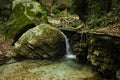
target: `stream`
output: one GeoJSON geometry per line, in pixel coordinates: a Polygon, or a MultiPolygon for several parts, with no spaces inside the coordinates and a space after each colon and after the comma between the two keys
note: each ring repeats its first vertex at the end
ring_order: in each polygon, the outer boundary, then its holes
{"type": "Polygon", "coordinates": [[[84,65],[79,64],[77,60],[75,55],[73,54],[70,44],[69,40],[65,34],[61,32],[61,33],[64,37],[66,42],[66,53],[65,57],[61,58],[63,59],[53,60],[25,60],[18,62],[11,63],[2,65],[1,67],[0,65],[0,80],[104,80],[104,79],[100,77],[97,73],[98,72],[92,71],[91,67],[84,65]]]}

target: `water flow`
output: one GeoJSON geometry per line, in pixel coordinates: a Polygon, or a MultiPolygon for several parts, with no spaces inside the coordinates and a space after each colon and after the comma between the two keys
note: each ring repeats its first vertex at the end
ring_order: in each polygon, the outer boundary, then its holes
{"type": "Polygon", "coordinates": [[[68,58],[75,59],[76,57],[73,53],[70,45],[69,40],[66,35],[62,32],[60,33],[64,36],[66,44],[66,53],[65,57],[68,58]]]}

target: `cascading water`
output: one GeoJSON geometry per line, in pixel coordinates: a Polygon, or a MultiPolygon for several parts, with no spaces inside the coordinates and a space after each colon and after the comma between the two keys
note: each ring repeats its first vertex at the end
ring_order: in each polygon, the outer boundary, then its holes
{"type": "Polygon", "coordinates": [[[70,45],[69,40],[66,35],[62,32],[60,31],[63,36],[64,36],[66,44],[66,55],[65,56],[66,58],[75,59],[76,57],[73,53],[70,45]]]}

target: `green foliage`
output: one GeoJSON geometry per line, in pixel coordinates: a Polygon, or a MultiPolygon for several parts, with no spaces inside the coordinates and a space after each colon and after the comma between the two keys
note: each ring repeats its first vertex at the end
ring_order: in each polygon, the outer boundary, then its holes
{"type": "MultiPolygon", "coordinates": [[[[68,2],[55,5],[58,7],[55,7],[55,9],[53,11],[54,14],[59,14],[60,12],[65,10],[66,9],[70,14],[74,14],[75,12],[75,4],[74,6],[75,2],[74,0],[68,0],[68,2]]],[[[57,1],[56,2],[57,4],[57,1]]]]}
{"type": "Polygon", "coordinates": [[[61,5],[57,5],[57,6],[53,11],[54,15],[55,14],[61,13],[60,12],[65,10],[67,8],[66,5],[67,4],[59,4],[61,5]]]}
{"type": "Polygon", "coordinates": [[[74,14],[75,12],[75,4],[74,6],[75,0],[69,0],[67,4],[66,5],[67,9],[70,14],[74,14]]]}
{"type": "Polygon", "coordinates": [[[27,19],[28,18],[23,18],[22,21],[19,17],[19,19],[8,21],[5,26],[6,27],[5,31],[6,37],[11,38],[13,39],[16,35],[17,34],[27,25],[31,23],[32,22],[27,19]]]}
{"type": "Polygon", "coordinates": [[[118,22],[117,21],[115,18],[115,17],[120,15],[120,6],[119,8],[120,3],[118,2],[116,1],[118,0],[91,0],[93,1],[89,0],[88,1],[88,8],[87,12],[88,10],[87,20],[88,21],[86,21],[89,26],[89,28],[93,28],[91,29],[96,28],[103,27],[104,25],[104,27],[112,23],[118,22]]]}

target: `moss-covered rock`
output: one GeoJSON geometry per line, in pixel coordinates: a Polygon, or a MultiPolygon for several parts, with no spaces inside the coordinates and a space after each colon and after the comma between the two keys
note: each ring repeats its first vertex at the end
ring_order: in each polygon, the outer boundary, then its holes
{"type": "Polygon", "coordinates": [[[120,69],[118,69],[116,73],[116,76],[118,80],[120,80],[120,69]]]}
{"type": "Polygon", "coordinates": [[[81,65],[77,63],[73,60],[65,59],[60,59],[58,60],[53,61],[49,60],[25,60],[20,62],[16,62],[11,64],[8,64],[0,66],[0,70],[1,74],[0,75],[1,75],[0,80],[107,80],[103,78],[97,74],[97,72],[91,70],[91,67],[87,66],[81,65]]]}
{"type": "Polygon", "coordinates": [[[120,48],[119,50],[120,44],[117,44],[115,43],[119,41],[118,37],[103,36],[99,36],[95,35],[90,39],[89,48],[89,52],[87,57],[89,61],[90,61],[92,65],[96,67],[96,70],[100,72],[101,74],[102,72],[102,75],[108,78],[115,77],[115,74],[117,70],[120,66],[119,64],[120,62],[119,57],[120,59],[120,53],[119,55],[120,51],[120,48]]]}
{"type": "Polygon", "coordinates": [[[14,50],[16,54],[19,54],[27,58],[36,59],[40,59],[49,58],[63,56],[65,53],[65,42],[64,38],[60,32],[60,31],[55,28],[54,28],[47,24],[41,24],[39,25],[34,28],[30,29],[19,38],[19,39],[15,44],[15,48],[14,50]]]}
{"type": "Polygon", "coordinates": [[[21,17],[23,17],[21,18],[26,17],[30,20],[34,20],[43,19],[41,20],[46,19],[47,15],[46,16],[46,11],[44,9],[41,5],[41,4],[37,2],[34,0],[23,0],[25,1],[21,0],[14,0],[13,3],[13,12],[15,17],[17,18],[21,17]]]}
{"type": "Polygon", "coordinates": [[[24,30],[27,29],[32,28],[30,27],[35,27],[35,23],[36,24],[40,23],[41,22],[47,22],[47,11],[46,13],[45,9],[41,4],[34,0],[13,0],[12,9],[13,10],[12,13],[12,19],[6,23],[5,30],[5,32],[6,36],[13,39],[14,37],[14,39],[18,38],[15,36],[19,36],[21,33],[24,33],[24,30]],[[34,24],[34,25],[30,25],[33,24],[34,24]]]}
{"type": "Polygon", "coordinates": [[[62,12],[56,15],[52,15],[48,17],[48,21],[52,26],[60,28],[69,29],[74,30],[78,30],[82,28],[83,26],[84,28],[84,24],[80,19],[79,21],[79,16],[74,14],[75,15],[68,14],[70,13],[64,13],[62,12]]]}
{"type": "Polygon", "coordinates": [[[87,38],[88,38],[86,34],[84,33],[80,34],[82,33],[76,33],[78,34],[74,34],[71,39],[72,47],[74,55],[75,54],[76,54],[79,61],[81,63],[85,64],[87,62],[88,48],[87,38]]]}

